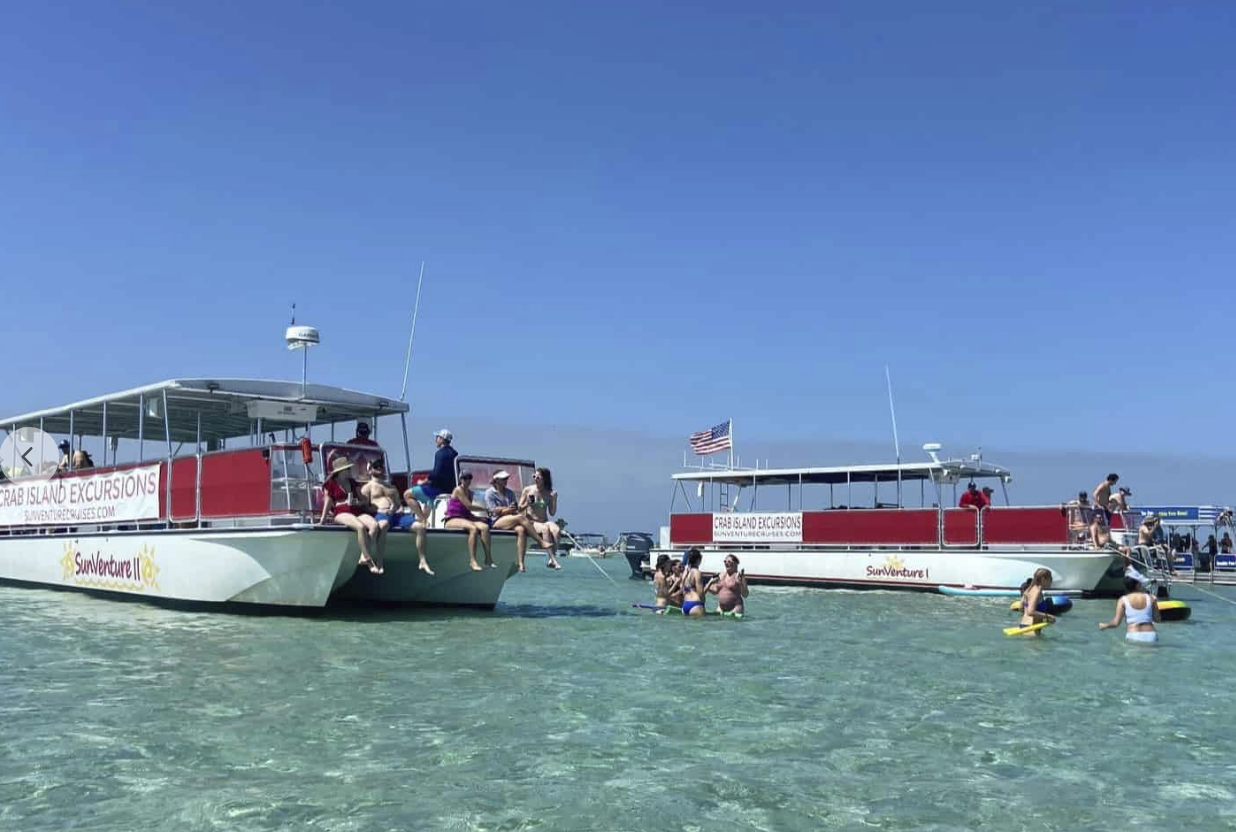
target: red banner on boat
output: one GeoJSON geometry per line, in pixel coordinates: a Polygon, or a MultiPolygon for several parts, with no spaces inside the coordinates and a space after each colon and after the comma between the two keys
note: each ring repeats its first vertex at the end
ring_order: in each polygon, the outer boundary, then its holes
{"type": "Polygon", "coordinates": [[[49,480],[27,483],[7,483],[0,487],[0,525],[34,525],[111,523],[159,518],[160,464],[150,465],[84,476],[58,477],[49,480]]]}
{"type": "Polygon", "coordinates": [[[803,542],[803,521],[801,512],[780,512],[776,513],[753,512],[749,513],[713,513],[713,542],[803,542]]]}

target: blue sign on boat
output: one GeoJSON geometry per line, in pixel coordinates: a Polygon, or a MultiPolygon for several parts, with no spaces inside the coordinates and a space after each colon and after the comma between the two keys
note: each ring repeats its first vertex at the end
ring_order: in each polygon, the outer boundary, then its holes
{"type": "Polygon", "coordinates": [[[1200,520],[1199,506],[1138,506],[1137,510],[1144,516],[1151,513],[1156,514],[1166,523],[1175,520],[1200,520]]]}

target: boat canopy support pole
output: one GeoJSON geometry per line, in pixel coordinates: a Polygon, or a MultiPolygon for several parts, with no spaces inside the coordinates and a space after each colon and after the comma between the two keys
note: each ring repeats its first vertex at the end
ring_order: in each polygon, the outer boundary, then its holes
{"type": "MultiPolygon", "coordinates": [[[[162,390],[162,404],[165,433],[169,461],[174,456],[170,428],[170,415],[168,407],[167,389],[162,390]]],[[[169,507],[170,505],[170,486],[169,488],[169,507]]],[[[170,475],[169,477],[169,487],[170,485],[170,475]]]]}
{"type": "Polygon", "coordinates": [[[139,395],[139,405],[137,417],[138,421],[138,440],[139,444],[138,461],[144,461],[144,433],[145,411],[145,398],[144,393],[139,395]]]}
{"type": "MultiPolygon", "coordinates": [[[[105,467],[108,463],[107,456],[108,436],[107,432],[108,410],[108,404],[105,400],[102,405],[102,415],[101,430],[103,446],[102,462],[105,467]]],[[[112,463],[115,464],[114,453],[112,463]]]]}
{"type": "Polygon", "coordinates": [[[69,416],[69,440],[70,444],[68,456],[68,467],[69,472],[73,470],[73,456],[74,448],[73,443],[74,439],[75,419],[75,411],[70,409],[69,416]]]}
{"type": "MultiPolygon", "coordinates": [[[[400,416],[401,422],[401,427],[403,438],[406,470],[410,481],[412,470],[411,458],[406,421],[406,414],[401,412],[400,416]]],[[[412,484],[409,481],[409,486],[412,484]]]]}

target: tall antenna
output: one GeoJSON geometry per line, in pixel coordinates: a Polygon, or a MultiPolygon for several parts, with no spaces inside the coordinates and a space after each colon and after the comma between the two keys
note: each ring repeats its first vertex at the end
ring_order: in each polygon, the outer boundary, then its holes
{"type": "Polygon", "coordinates": [[[419,304],[425,266],[425,261],[422,261],[420,270],[409,339],[406,356],[403,383],[399,400],[403,402],[406,397],[407,383],[417,319],[419,311],[419,304]]]}
{"type": "Polygon", "coordinates": [[[896,459],[898,467],[897,492],[897,501],[898,507],[902,507],[902,473],[900,468],[901,460],[897,427],[896,421],[890,370],[886,363],[885,368],[887,386],[895,449],[896,459]]]}
{"type": "Polygon", "coordinates": [[[885,364],[886,379],[892,426],[896,457],[898,463],[901,463],[897,426],[895,414],[891,377],[889,366],[885,364]]]}

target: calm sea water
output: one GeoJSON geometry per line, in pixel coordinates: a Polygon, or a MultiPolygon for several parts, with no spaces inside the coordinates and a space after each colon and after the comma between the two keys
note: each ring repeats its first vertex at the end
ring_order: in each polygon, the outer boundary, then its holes
{"type": "Polygon", "coordinates": [[[1094,625],[1111,613],[1112,602],[1082,602],[1039,642],[1003,638],[1008,602],[913,595],[754,588],[747,620],[686,620],[633,611],[628,603],[649,600],[649,587],[625,580],[625,562],[606,561],[617,588],[585,561],[569,560],[561,574],[538,567],[510,582],[496,613],[252,616],[182,612],[67,593],[0,587],[0,829],[372,830],[1035,829],[1236,829],[1236,607],[1182,587],[1175,594],[1195,606],[1192,622],[1163,625],[1160,647],[1136,647],[1094,625]]]}

